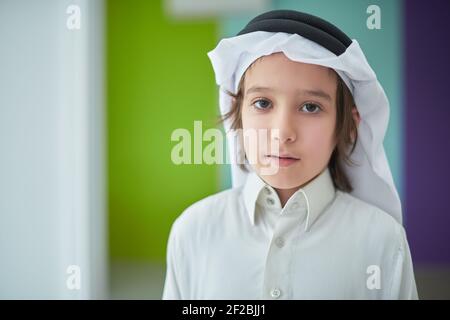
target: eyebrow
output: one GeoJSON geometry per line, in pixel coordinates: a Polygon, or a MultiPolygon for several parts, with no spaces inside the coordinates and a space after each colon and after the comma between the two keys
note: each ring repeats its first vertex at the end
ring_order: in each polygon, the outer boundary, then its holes
{"type": "MultiPolygon", "coordinates": [[[[330,95],[322,90],[318,89],[316,90],[298,90],[297,92],[304,95],[313,96],[327,100],[331,103],[332,99],[330,95]]],[[[255,86],[250,88],[246,91],[246,95],[254,92],[258,92],[271,91],[271,92],[275,91],[274,89],[267,87],[265,87],[255,86]]]]}

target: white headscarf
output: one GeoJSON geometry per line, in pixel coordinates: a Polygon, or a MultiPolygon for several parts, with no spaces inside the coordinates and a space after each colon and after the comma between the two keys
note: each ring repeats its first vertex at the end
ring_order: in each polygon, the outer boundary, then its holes
{"type": "MultiPolygon", "coordinates": [[[[342,163],[343,169],[347,175],[353,187],[352,195],[380,208],[402,223],[402,212],[400,199],[394,183],[384,149],[383,142],[389,119],[389,103],[385,93],[374,72],[368,63],[357,41],[353,39],[351,44],[344,53],[338,56],[317,43],[299,35],[281,32],[257,31],[223,39],[219,43],[208,55],[212,63],[215,74],[216,83],[219,85],[220,109],[222,115],[230,111],[232,99],[225,91],[237,93],[238,85],[243,73],[254,61],[263,56],[282,51],[290,60],[329,67],[335,70],[350,89],[361,118],[358,130],[358,137],[355,149],[350,158],[359,165],[353,166],[342,163]]],[[[233,138],[227,134],[227,141],[231,163],[232,187],[241,186],[245,181],[248,173],[242,170],[236,160],[236,154],[244,150],[240,141],[233,138]]],[[[224,128],[227,133],[231,128],[231,118],[224,122],[224,128]]]]}

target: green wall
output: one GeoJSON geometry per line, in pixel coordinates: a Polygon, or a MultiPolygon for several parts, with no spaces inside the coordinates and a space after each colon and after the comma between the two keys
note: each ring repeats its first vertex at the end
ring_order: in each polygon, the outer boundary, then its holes
{"type": "Polygon", "coordinates": [[[107,97],[109,213],[110,253],[112,259],[131,259],[164,260],[169,229],[174,219],[190,204],[219,190],[219,175],[217,166],[201,165],[173,165],[170,158],[172,148],[176,143],[171,141],[171,132],[177,128],[188,128],[192,133],[194,120],[204,120],[204,130],[213,126],[218,112],[216,88],[213,71],[206,53],[216,45],[216,24],[212,21],[171,22],[163,13],[162,1],[131,0],[127,1],[107,1],[107,97]]]}

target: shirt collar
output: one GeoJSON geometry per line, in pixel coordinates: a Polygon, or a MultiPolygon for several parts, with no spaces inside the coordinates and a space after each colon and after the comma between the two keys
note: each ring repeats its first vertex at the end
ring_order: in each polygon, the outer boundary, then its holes
{"type": "Polygon", "coordinates": [[[243,196],[246,209],[248,213],[252,225],[255,225],[255,208],[257,203],[266,209],[271,210],[278,210],[280,214],[299,214],[302,222],[306,217],[305,231],[309,230],[310,226],[314,223],[320,214],[331,202],[334,198],[336,192],[328,166],[322,172],[306,185],[295,192],[289,199],[282,209],[281,203],[275,189],[264,181],[257,173],[252,170],[249,174],[243,188],[243,196]]]}

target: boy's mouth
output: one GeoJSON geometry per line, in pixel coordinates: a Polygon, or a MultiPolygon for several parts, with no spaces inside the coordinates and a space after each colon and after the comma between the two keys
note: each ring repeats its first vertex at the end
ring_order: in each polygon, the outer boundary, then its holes
{"type": "Polygon", "coordinates": [[[290,155],[266,155],[266,157],[270,157],[274,158],[285,159],[300,160],[300,158],[290,155]]]}
{"type": "Polygon", "coordinates": [[[277,156],[279,155],[266,155],[266,156],[270,161],[274,161],[276,165],[280,166],[281,167],[286,167],[291,165],[299,161],[300,161],[300,159],[296,157],[289,155],[277,156]]]}

